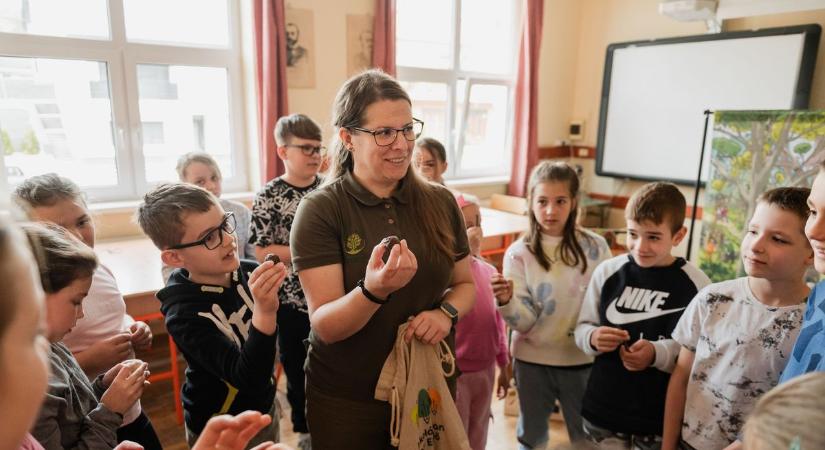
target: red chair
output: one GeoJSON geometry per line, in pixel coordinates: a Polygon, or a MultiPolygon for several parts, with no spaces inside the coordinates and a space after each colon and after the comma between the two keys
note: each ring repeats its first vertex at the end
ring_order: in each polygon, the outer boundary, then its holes
{"type": "MultiPolygon", "coordinates": [[[[183,416],[181,394],[181,389],[177,348],[171,336],[168,336],[170,366],[170,370],[151,374],[149,378],[150,382],[169,380],[171,379],[172,383],[175,408],[176,418],[178,425],[183,425],[183,416]]],[[[137,321],[141,321],[146,322],[154,320],[158,320],[163,321],[163,314],[158,312],[133,317],[137,321]]]]}

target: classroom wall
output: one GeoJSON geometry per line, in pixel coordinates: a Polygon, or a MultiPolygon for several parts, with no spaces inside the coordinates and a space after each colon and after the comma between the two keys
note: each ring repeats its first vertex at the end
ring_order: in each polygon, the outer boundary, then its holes
{"type": "MultiPolygon", "coordinates": [[[[550,0],[545,3],[545,33],[554,33],[546,28],[555,12],[570,20],[579,19],[578,25],[567,25],[572,32],[578,31],[578,37],[568,40],[571,44],[563,49],[548,48],[543,40],[542,57],[552,61],[575,60],[575,68],[571,78],[561,78],[553,72],[559,67],[543,60],[541,70],[539,124],[548,131],[539,133],[539,146],[556,146],[558,139],[565,139],[567,122],[572,119],[585,119],[585,135],[581,145],[595,146],[606,48],[611,43],[634,40],[659,38],[706,33],[704,22],[680,22],[658,14],[658,0],[581,0],[578,7],[569,5],[573,0],[550,0]],[[571,106],[564,104],[569,98],[569,94],[554,96],[550,92],[566,92],[573,91],[571,106]],[[570,55],[570,46],[576,46],[575,55],[570,55]]],[[[814,23],[825,26],[825,10],[770,15],[728,20],[723,23],[723,30],[730,31],[814,23]]],[[[628,196],[644,183],[596,176],[594,159],[571,158],[571,162],[581,164],[584,169],[584,186],[586,190],[607,195],[628,196]]],[[[825,108],[825,42],[821,41],[810,106],[814,108],[825,108]]],[[[623,226],[622,210],[613,208],[609,222],[609,226],[623,226]]],[[[685,187],[681,189],[691,202],[693,194],[693,188],[685,187]]]]}
{"type": "Polygon", "coordinates": [[[292,0],[286,2],[286,8],[305,9],[313,10],[314,16],[315,40],[315,88],[289,88],[288,93],[288,104],[290,113],[305,113],[321,124],[326,143],[331,142],[334,131],[330,124],[332,103],[339,88],[347,78],[346,43],[346,16],[354,14],[372,14],[374,9],[374,0],[353,0],[341,1],[319,0],[292,0]]]}

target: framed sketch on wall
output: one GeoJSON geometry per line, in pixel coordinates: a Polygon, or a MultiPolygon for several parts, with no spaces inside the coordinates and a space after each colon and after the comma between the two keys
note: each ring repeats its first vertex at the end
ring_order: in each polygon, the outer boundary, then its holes
{"type": "Polygon", "coordinates": [[[350,77],[363,70],[372,67],[373,35],[373,15],[346,15],[347,35],[347,76],[350,77]]]}
{"type": "Polygon", "coordinates": [[[315,57],[314,24],[313,11],[306,9],[286,9],[285,14],[286,24],[285,29],[287,49],[287,83],[289,88],[315,88],[315,57]]]}

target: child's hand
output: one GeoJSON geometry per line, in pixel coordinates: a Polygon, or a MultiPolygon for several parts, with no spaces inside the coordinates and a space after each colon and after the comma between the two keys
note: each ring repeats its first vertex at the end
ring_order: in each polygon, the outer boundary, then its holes
{"type": "Polygon", "coordinates": [[[250,276],[248,282],[255,304],[256,308],[263,312],[273,314],[277,312],[279,306],[278,291],[287,274],[285,266],[282,262],[275,264],[271,261],[265,261],[254,270],[250,276]]]}
{"type": "Polygon", "coordinates": [[[384,241],[378,243],[373,249],[365,271],[364,286],[373,294],[381,299],[385,299],[394,292],[407,285],[417,271],[417,259],[409,248],[406,240],[402,239],[398,244],[392,246],[386,264],[383,260],[383,256],[386,251],[386,246],[384,241]]]}
{"type": "Polygon", "coordinates": [[[497,386],[496,390],[497,394],[497,398],[500,400],[504,399],[507,395],[510,385],[510,381],[513,375],[512,370],[512,364],[508,363],[505,367],[501,368],[497,380],[497,386]]]}
{"type": "Polygon", "coordinates": [[[131,340],[133,335],[129,332],[122,332],[115,335],[97,342],[82,352],[90,355],[94,355],[94,361],[104,367],[112,367],[119,363],[132,357],[133,351],[131,340]]]}
{"type": "Polygon", "coordinates": [[[139,360],[131,360],[122,364],[117,374],[111,384],[103,394],[100,400],[107,408],[122,415],[126,413],[131,407],[141,396],[146,382],[148,364],[139,360]]]}
{"type": "MultiPolygon", "coordinates": [[[[256,411],[246,411],[234,417],[227,415],[216,416],[210,419],[191,450],[243,450],[254,436],[271,422],[271,417],[256,411]]],[[[278,444],[267,442],[257,446],[252,450],[291,450],[291,448],[283,444],[278,444]]]]}
{"type": "Polygon", "coordinates": [[[112,382],[120,371],[126,361],[124,361],[110,368],[103,376],[101,381],[104,387],[107,388],[111,386],[112,382]]]}
{"type": "Polygon", "coordinates": [[[123,440],[112,450],[144,450],[143,446],[135,442],[127,440],[123,440]]]}
{"type": "Polygon", "coordinates": [[[655,361],[655,349],[652,343],[644,339],[639,339],[627,349],[624,347],[620,347],[620,357],[625,368],[630,371],[640,371],[649,367],[655,361]]]}
{"type": "Polygon", "coordinates": [[[145,322],[137,321],[130,326],[131,336],[131,345],[137,350],[148,350],[152,346],[153,335],[149,326],[145,322]]]}
{"type": "Polygon", "coordinates": [[[617,328],[604,326],[600,326],[591,334],[590,341],[591,346],[600,352],[610,352],[615,350],[620,345],[630,339],[629,333],[625,330],[617,328]]]}
{"type": "Polygon", "coordinates": [[[491,277],[491,283],[493,291],[499,305],[507,305],[513,296],[513,282],[504,278],[500,273],[494,273],[491,277]]]}
{"type": "Polygon", "coordinates": [[[481,243],[483,239],[482,229],[478,226],[475,226],[467,228],[467,233],[469,246],[471,253],[475,256],[479,256],[481,247],[481,243]]]}

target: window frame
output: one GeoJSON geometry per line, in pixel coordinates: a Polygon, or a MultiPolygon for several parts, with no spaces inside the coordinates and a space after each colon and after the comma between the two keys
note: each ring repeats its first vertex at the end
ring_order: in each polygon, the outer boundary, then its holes
{"type": "MultiPolygon", "coordinates": [[[[228,124],[232,148],[230,154],[234,172],[232,177],[223,179],[223,192],[246,191],[249,186],[249,170],[246,163],[245,107],[243,85],[240,10],[239,2],[226,0],[229,41],[226,48],[133,42],[127,42],[123,0],[106,0],[110,38],[76,38],[0,32],[0,56],[73,60],[99,61],[107,65],[112,117],[112,129],[115,152],[115,163],[118,170],[118,185],[112,186],[83,188],[90,203],[136,200],[156,184],[147,182],[142,144],[142,128],[139,107],[137,68],[138,64],[151,64],[204,67],[225,69],[227,77],[228,109],[228,124]]],[[[5,172],[0,174],[3,183],[8,185],[5,172]]]]}
{"type": "Polygon", "coordinates": [[[505,170],[501,172],[477,171],[468,173],[460,168],[465,146],[464,138],[466,130],[472,87],[476,85],[500,85],[508,87],[508,101],[505,125],[506,129],[505,146],[506,155],[512,155],[513,139],[513,127],[515,108],[515,94],[520,31],[522,19],[522,9],[521,2],[514,2],[513,21],[513,45],[510,72],[501,74],[487,73],[460,69],[461,31],[461,14],[462,0],[450,0],[452,8],[451,52],[450,56],[451,66],[445,69],[428,68],[397,65],[397,80],[404,82],[421,82],[445,84],[447,88],[446,115],[447,120],[446,127],[447,133],[445,147],[449,163],[448,168],[444,176],[446,180],[457,182],[478,179],[509,178],[511,174],[512,158],[505,156],[505,170]],[[462,111],[457,111],[460,103],[457,93],[457,89],[459,81],[465,81],[462,111]]]}

